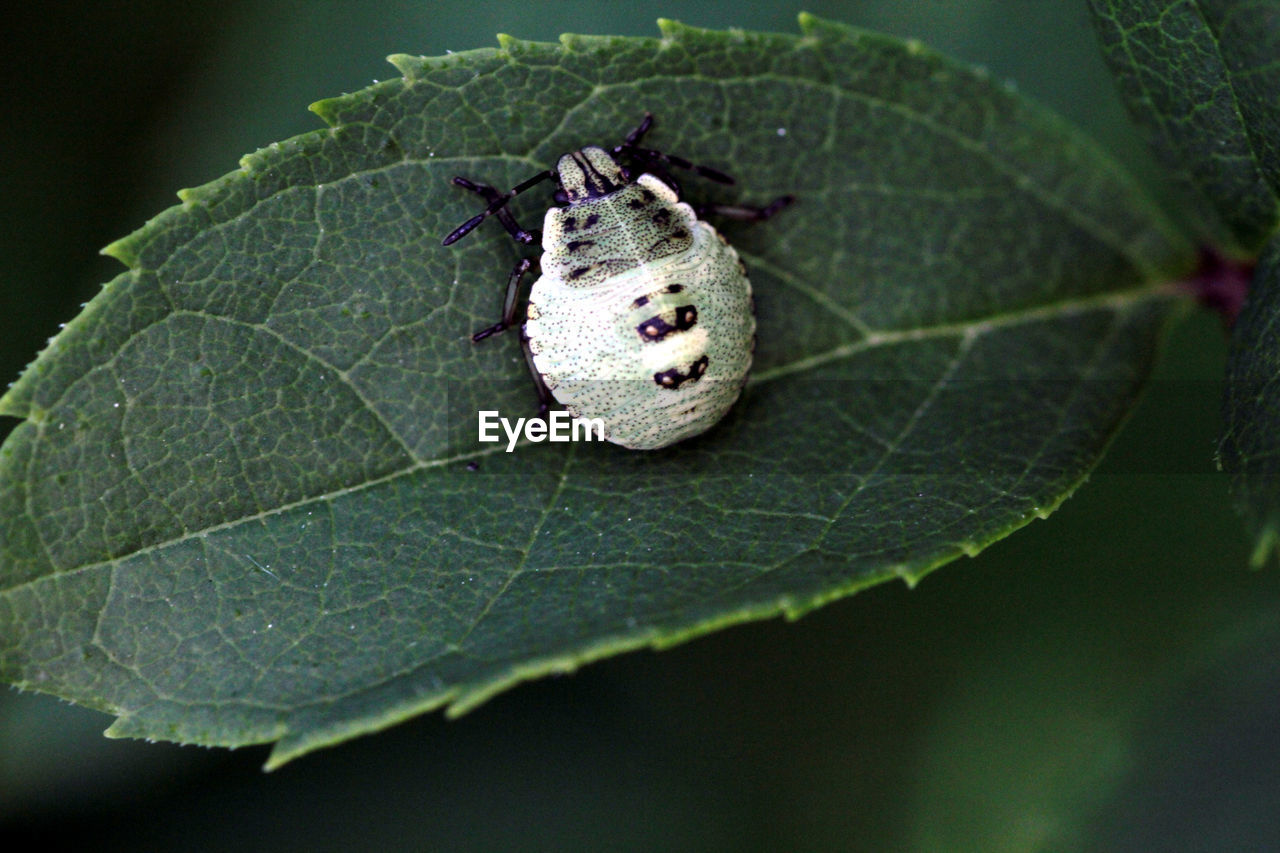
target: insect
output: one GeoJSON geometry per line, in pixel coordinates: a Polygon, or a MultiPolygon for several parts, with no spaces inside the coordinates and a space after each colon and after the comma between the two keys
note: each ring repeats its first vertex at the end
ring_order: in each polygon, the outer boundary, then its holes
{"type": "MultiPolygon", "coordinates": [[[[544,412],[556,400],[577,418],[601,418],[606,439],[631,449],[657,449],[701,433],[719,421],[737,401],[752,363],[756,327],[750,282],[736,252],[702,216],[709,213],[747,221],[765,221],[795,200],[787,194],[765,206],[711,205],[696,210],[680,200],[680,188],[668,171],[673,166],[722,184],[734,183],[725,173],[638,144],[654,123],[648,112],[641,123],[610,151],[593,145],[562,155],[554,168],[537,174],[504,193],[460,176],[451,182],[484,198],[489,205],[444,238],[443,245],[453,244],[492,215],[518,243],[533,244],[536,235],[520,227],[506,206],[512,198],[549,179],[559,187],[542,223],[541,275],[531,287],[521,339],[544,412]]],[[[508,281],[501,320],[471,336],[477,342],[514,326],[521,281],[534,263],[527,257],[516,264],[508,281]]]]}

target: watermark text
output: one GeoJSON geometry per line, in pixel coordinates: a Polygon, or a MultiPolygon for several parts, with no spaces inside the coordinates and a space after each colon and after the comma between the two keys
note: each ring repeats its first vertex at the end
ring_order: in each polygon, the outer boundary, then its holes
{"type": "Polygon", "coordinates": [[[563,410],[550,411],[543,417],[519,418],[513,423],[495,410],[479,410],[478,415],[478,441],[483,442],[498,442],[502,440],[499,429],[506,435],[506,452],[512,452],[521,437],[531,442],[605,441],[605,426],[602,418],[578,418],[563,410]]]}

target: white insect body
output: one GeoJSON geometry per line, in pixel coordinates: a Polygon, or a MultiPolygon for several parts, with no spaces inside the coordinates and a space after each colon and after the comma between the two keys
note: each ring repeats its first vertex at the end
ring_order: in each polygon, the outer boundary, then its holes
{"type": "Polygon", "coordinates": [[[552,395],[575,416],[602,418],[607,439],[632,449],[656,449],[703,432],[721,419],[737,400],[751,365],[756,326],[749,280],[736,252],[667,185],[648,173],[627,184],[617,163],[601,148],[588,148],[561,157],[556,169],[569,206],[549,209],[544,220],[540,277],[531,288],[524,331],[535,369],[552,395]],[[619,188],[599,194],[600,183],[619,188]]]}
{"type": "MultiPolygon", "coordinates": [[[[484,196],[491,204],[444,239],[447,246],[493,214],[520,243],[533,241],[504,208],[507,201],[543,179],[556,179],[563,207],[549,207],[543,222],[541,275],[532,286],[521,336],[544,406],[554,398],[576,417],[602,419],[607,440],[632,449],[658,449],[706,431],[721,419],[737,401],[751,366],[756,326],[750,282],[736,252],[715,229],[679,198],[672,184],[647,171],[632,179],[615,157],[625,153],[654,168],[674,164],[727,184],[732,180],[714,170],[634,145],[653,122],[649,117],[611,153],[594,145],[563,155],[553,170],[537,175],[505,194],[460,177],[453,182],[484,196]]],[[[526,259],[511,274],[502,321],[472,336],[477,341],[514,325],[516,293],[531,262],[526,259]]],[[[716,206],[707,209],[739,219],[765,220],[793,201],[786,195],[766,207],[716,206]]]]}

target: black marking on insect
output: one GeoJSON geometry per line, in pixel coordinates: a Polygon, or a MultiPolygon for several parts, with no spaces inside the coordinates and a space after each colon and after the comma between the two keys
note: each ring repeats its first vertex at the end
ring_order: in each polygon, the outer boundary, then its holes
{"type": "Polygon", "coordinates": [[[661,315],[656,315],[639,324],[636,328],[642,339],[649,342],[661,341],[674,332],[686,331],[694,327],[697,322],[697,310],[695,306],[688,305],[678,307],[671,312],[674,323],[670,322],[667,318],[661,315]]]}
{"type": "Polygon", "coordinates": [[[630,306],[631,309],[637,309],[649,304],[651,300],[665,294],[677,294],[684,291],[684,285],[678,283],[666,285],[660,289],[651,293],[643,295],[635,299],[630,306]]]}
{"type": "MultiPolygon", "coordinates": [[[[616,182],[598,170],[582,152],[578,151],[571,154],[572,159],[583,170],[586,193],[583,200],[588,200],[602,197],[610,194],[622,188],[625,184],[616,182]]],[[[588,226],[594,224],[588,219],[588,226]]]]}
{"type": "Polygon", "coordinates": [[[676,389],[686,382],[694,382],[701,378],[706,373],[709,363],[709,357],[705,354],[698,359],[691,363],[687,371],[682,371],[678,368],[672,368],[661,372],[655,373],[653,378],[655,383],[665,389],[676,389]]]}

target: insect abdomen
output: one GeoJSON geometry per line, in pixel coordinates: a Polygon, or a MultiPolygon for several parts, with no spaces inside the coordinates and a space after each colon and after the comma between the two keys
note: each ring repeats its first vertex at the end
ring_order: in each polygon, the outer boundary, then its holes
{"type": "Polygon", "coordinates": [[[533,307],[526,327],[535,366],[557,399],[578,416],[603,418],[610,441],[635,449],[656,449],[702,432],[721,418],[733,405],[750,368],[755,327],[749,283],[734,252],[707,223],[694,222],[687,251],[637,265],[588,289],[546,274],[535,284],[529,301],[533,307]]]}

